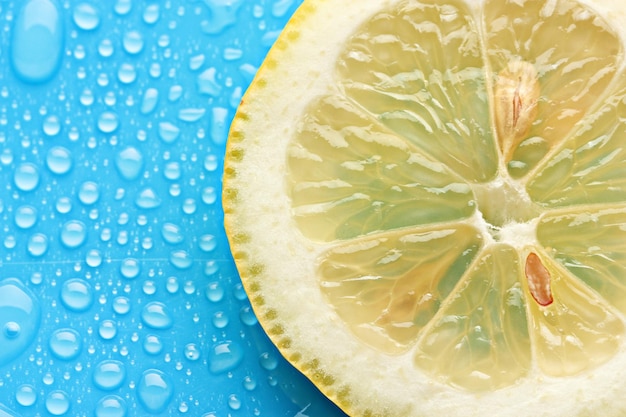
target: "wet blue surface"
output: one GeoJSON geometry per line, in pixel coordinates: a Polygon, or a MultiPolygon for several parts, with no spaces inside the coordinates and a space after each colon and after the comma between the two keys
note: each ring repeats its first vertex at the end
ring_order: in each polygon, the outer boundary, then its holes
{"type": "Polygon", "coordinates": [[[0,0],[0,416],[80,416],[113,417],[154,415],[165,416],[344,416],[282,359],[260,328],[240,283],[223,231],[220,199],[222,162],[228,127],[242,95],[275,38],[301,0],[112,0],[108,1],[0,0]]]}

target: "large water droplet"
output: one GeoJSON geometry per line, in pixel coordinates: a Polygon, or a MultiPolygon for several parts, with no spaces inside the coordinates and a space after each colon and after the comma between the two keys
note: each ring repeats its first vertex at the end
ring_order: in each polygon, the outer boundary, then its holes
{"type": "Polygon", "coordinates": [[[158,329],[169,329],[173,324],[173,318],[169,310],[166,305],[160,302],[151,302],[146,304],[142,310],[141,317],[142,320],[145,325],[151,328],[158,329]]]}
{"type": "Polygon", "coordinates": [[[64,306],[72,311],[81,312],[88,310],[91,306],[93,302],[93,294],[90,286],[86,281],[76,278],[74,279],[70,279],[64,282],[61,289],[60,297],[64,306]]]}
{"type": "Polygon", "coordinates": [[[59,329],[53,332],[50,338],[49,343],[50,350],[58,359],[69,360],[76,358],[81,352],[82,346],[82,342],[78,332],[72,329],[66,328],[64,329],[59,329]]]}
{"type": "Polygon", "coordinates": [[[67,222],[62,226],[61,231],[61,241],[64,246],[68,248],[76,248],[80,246],[85,242],[87,235],[86,228],[85,224],[80,221],[73,220],[67,222]]]}
{"type": "Polygon", "coordinates": [[[117,114],[113,112],[109,111],[104,111],[98,118],[97,122],[97,126],[100,131],[104,133],[111,133],[118,129],[119,124],[119,120],[117,114]]]}
{"type": "Polygon", "coordinates": [[[75,24],[80,28],[86,31],[90,31],[95,29],[99,26],[100,22],[100,18],[99,11],[95,7],[90,4],[86,3],[82,3],[77,5],[74,9],[73,14],[73,19],[75,24]]]}
{"type": "Polygon", "coordinates": [[[93,373],[93,382],[100,389],[109,391],[119,388],[123,383],[126,377],[126,368],[122,362],[115,360],[103,360],[95,366],[93,373]]]}
{"type": "Polygon", "coordinates": [[[193,259],[188,251],[182,250],[178,250],[176,251],[172,251],[170,255],[170,261],[172,265],[178,269],[187,269],[191,267],[193,263],[193,259]]]}
{"type": "Polygon", "coordinates": [[[65,174],[70,171],[73,161],[72,162],[71,152],[67,148],[58,146],[50,149],[47,154],[46,159],[46,166],[52,173],[56,174],[61,175],[65,174]]]}
{"type": "Polygon", "coordinates": [[[157,22],[160,16],[159,4],[151,4],[146,7],[143,14],[143,18],[144,22],[151,25],[157,22]]]}
{"type": "Polygon", "coordinates": [[[164,223],[162,226],[161,233],[164,240],[168,243],[173,245],[181,243],[183,241],[184,237],[180,227],[178,225],[171,223],[164,223]]]}
{"type": "Polygon", "coordinates": [[[27,245],[27,250],[29,254],[35,257],[40,257],[44,255],[47,251],[48,247],[48,237],[44,234],[40,233],[36,233],[29,238],[27,245]]]}
{"type": "Polygon", "coordinates": [[[18,404],[24,407],[29,407],[35,404],[37,398],[37,394],[34,386],[27,384],[23,384],[18,387],[15,394],[18,404]]]}
{"type": "Polygon", "coordinates": [[[143,49],[144,43],[141,33],[137,31],[130,31],[125,33],[123,39],[123,44],[124,50],[128,53],[132,55],[137,54],[143,49]]]}
{"type": "Polygon", "coordinates": [[[126,403],[121,397],[114,395],[108,395],[99,400],[96,406],[95,411],[95,417],[125,417],[127,414],[127,408],[126,403]]]}
{"type": "Polygon", "coordinates": [[[169,376],[157,369],[149,369],[143,373],[141,378],[137,386],[137,396],[142,406],[150,413],[158,413],[164,411],[167,407],[173,396],[173,384],[169,376]]]}
{"type": "Polygon", "coordinates": [[[129,180],[133,180],[137,178],[141,175],[143,168],[143,163],[144,159],[142,153],[137,149],[133,147],[128,147],[121,151],[116,157],[115,161],[117,170],[123,178],[129,180]]]}
{"type": "Polygon", "coordinates": [[[56,1],[48,0],[27,0],[23,4],[15,20],[10,49],[12,66],[17,76],[25,82],[37,83],[47,81],[55,74],[60,65],[63,49],[63,21],[60,10],[56,1]]]}
{"type": "Polygon", "coordinates": [[[19,228],[23,229],[27,229],[35,225],[37,218],[37,210],[33,207],[28,205],[24,205],[17,208],[15,215],[15,223],[19,228]]]}
{"type": "Polygon", "coordinates": [[[241,362],[243,360],[244,352],[243,348],[237,343],[232,341],[225,341],[215,345],[212,349],[209,350],[209,368],[212,373],[217,374],[223,373],[235,369],[241,362]]]}
{"type": "Polygon", "coordinates": [[[100,194],[98,185],[94,182],[88,181],[83,183],[82,183],[79,189],[78,193],[78,197],[81,202],[86,205],[90,205],[94,204],[98,201],[100,194]]]}
{"type": "Polygon", "coordinates": [[[70,405],[69,395],[65,392],[60,390],[50,391],[47,396],[45,401],[45,405],[46,409],[51,415],[56,416],[60,416],[65,414],[69,411],[70,405]]]}
{"type": "Polygon", "coordinates": [[[131,303],[129,298],[122,296],[117,296],[113,301],[113,308],[116,313],[122,315],[127,314],[130,310],[131,303]]]}
{"type": "Polygon", "coordinates": [[[128,258],[123,260],[119,270],[121,274],[124,278],[131,279],[135,278],[139,275],[140,271],[140,265],[138,260],[133,258],[128,258]]]}
{"type": "Polygon", "coordinates": [[[38,186],[40,178],[39,170],[37,166],[31,163],[22,163],[16,167],[14,174],[14,182],[17,188],[22,191],[32,191],[38,186]]]}

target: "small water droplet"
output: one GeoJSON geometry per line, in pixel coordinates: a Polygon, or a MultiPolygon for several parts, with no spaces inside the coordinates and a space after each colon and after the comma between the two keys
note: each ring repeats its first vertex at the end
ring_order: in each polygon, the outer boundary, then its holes
{"type": "Polygon", "coordinates": [[[142,99],[141,106],[140,110],[143,115],[148,114],[152,112],[156,107],[158,103],[158,99],[159,93],[156,88],[148,88],[145,92],[142,99]]]}
{"type": "Polygon", "coordinates": [[[102,263],[102,255],[99,250],[95,249],[90,249],[92,250],[89,250],[86,256],[86,262],[89,267],[95,268],[99,267],[102,263]]]}
{"type": "Polygon", "coordinates": [[[71,153],[68,149],[64,147],[57,146],[50,149],[47,154],[46,159],[46,166],[52,173],[60,175],[66,174],[72,167],[73,163],[71,153]]]}
{"type": "Polygon", "coordinates": [[[209,356],[208,358],[210,371],[215,374],[225,373],[234,369],[240,364],[243,359],[244,354],[244,350],[238,343],[231,341],[224,341],[213,346],[209,351],[209,356]]]}
{"type": "Polygon", "coordinates": [[[228,403],[229,407],[233,410],[238,410],[240,409],[242,405],[241,401],[236,394],[232,394],[229,396],[228,403]]]}
{"type": "Polygon", "coordinates": [[[25,407],[29,407],[35,404],[37,398],[37,394],[34,386],[27,384],[23,384],[18,387],[15,394],[16,400],[21,406],[25,407]]]}
{"type": "Polygon", "coordinates": [[[154,355],[158,355],[163,350],[163,345],[159,337],[155,335],[148,335],[144,340],[143,346],[144,350],[147,354],[154,355]]]}
{"type": "Polygon", "coordinates": [[[234,285],[233,291],[233,295],[237,300],[242,301],[246,300],[247,296],[242,284],[239,282],[234,285]]]}
{"type": "Polygon", "coordinates": [[[163,238],[167,243],[175,245],[181,243],[184,239],[184,237],[180,227],[178,225],[171,223],[164,223],[162,226],[161,233],[163,238]]]}
{"type": "Polygon", "coordinates": [[[137,396],[139,401],[146,411],[153,413],[158,413],[164,411],[167,407],[173,396],[173,384],[169,376],[157,369],[149,369],[143,373],[141,378],[137,386],[137,396]]]}
{"type": "Polygon", "coordinates": [[[134,65],[128,63],[124,63],[119,66],[117,75],[119,81],[123,84],[130,84],[135,81],[137,77],[137,73],[134,65]]]}
{"type": "Polygon", "coordinates": [[[90,285],[85,281],[76,277],[75,279],[70,279],[64,282],[61,289],[60,297],[64,306],[72,311],[81,312],[88,310],[91,306],[93,302],[93,294],[90,285]]]}
{"type": "Polygon", "coordinates": [[[60,121],[58,117],[54,115],[50,115],[45,118],[43,124],[43,131],[46,135],[51,137],[55,136],[59,134],[61,129],[61,125],[60,121]]]}
{"type": "Polygon", "coordinates": [[[29,254],[35,257],[39,257],[43,256],[46,252],[48,248],[48,237],[42,233],[33,234],[29,239],[27,246],[27,250],[29,254]]]}
{"type": "Polygon", "coordinates": [[[151,24],[155,24],[158,20],[160,16],[159,4],[152,4],[147,6],[144,10],[143,17],[144,22],[151,25],[151,24]]]}
{"type": "Polygon", "coordinates": [[[143,49],[144,43],[141,33],[138,31],[129,31],[124,34],[123,41],[123,46],[125,51],[130,54],[133,55],[140,53],[143,49]]]}
{"type": "Polygon", "coordinates": [[[50,391],[46,397],[45,404],[46,409],[51,415],[56,416],[60,416],[66,414],[69,410],[70,406],[70,402],[68,394],[60,390],[50,391]]]}
{"type": "Polygon", "coordinates": [[[66,247],[71,249],[79,247],[85,242],[87,236],[86,225],[80,221],[73,220],[65,223],[62,227],[60,236],[62,244],[66,247]]]}
{"type": "Polygon", "coordinates": [[[207,187],[202,190],[202,200],[205,204],[210,205],[215,203],[217,199],[217,193],[214,187],[207,187]]]}
{"type": "Polygon", "coordinates": [[[35,189],[39,184],[40,176],[39,170],[37,166],[31,163],[20,163],[16,168],[14,174],[14,182],[17,188],[22,191],[31,191],[35,189]]]}
{"type": "Polygon", "coordinates": [[[142,288],[144,294],[148,295],[152,295],[156,293],[156,286],[154,281],[150,280],[147,280],[143,283],[142,288]]]}
{"type": "Polygon", "coordinates": [[[181,177],[182,173],[181,167],[180,163],[179,163],[175,161],[171,161],[173,162],[169,162],[165,165],[164,174],[165,178],[173,181],[177,180],[181,177]]]}
{"type": "Polygon", "coordinates": [[[149,327],[155,329],[169,329],[173,324],[173,318],[167,306],[160,302],[154,302],[147,303],[143,308],[141,314],[141,318],[144,324],[149,327]]]}
{"type": "Polygon", "coordinates": [[[248,326],[252,326],[256,324],[257,324],[258,321],[253,311],[250,306],[245,306],[240,309],[240,319],[242,323],[248,326]]]}
{"type": "Polygon", "coordinates": [[[70,360],[76,358],[81,353],[82,347],[82,341],[77,331],[65,327],[64,329],[59,329],[53,332],[49,341],[49,345],[51,353],[58,358],[64,360],[70,360]]]}
{"type": "Polygon", "coordinates": [[[136,147],[128,147],[117,154],[115,161],[117,170],[123,178],[127,180],[133,180],[139,177],[143,171],[144,159],[143,155],[136,147]]]}
{"type": "Polygon", "coordinates": [[[128,258],[123,260],[120,269],[121,274],[124,278],[131,279],[135,278],[139,275],[140,271],[140,265],[138,260],[133,258],[128,258]]]}
{"type": "Polygon", "coordinates": [[[95,29],[99,26],[100,22],[100,18],[99,11],[95,7],[90,4],[86,3],[82,3],[77,5],[74,9],[73,14],[73,19],[75,24],[80,28],[86,31],[90,31],[95,29]]]}
{"type": "Polygon", "coordinates": [[[220,311],[218,311],[213,315],[212,322],[215,327],[219,329],[225,328],[228,325],[229,321],[228,317],[224,312],[220,311]]]}
{"type": "Polygon", "coordinates": [[[249,376],[245,376],[247,377],[244,377],[243,384],[244,388],[248,391],[251,391],[255,389],[257,385],[256,380],[249,376]]]}
{"type": "Polygon", "coordinates": [[[100,196],[99,187],[95,182],[88,181],[83,183],[82,183],[79,189],[78,193],[78,197],[81,202],[86,205],[91,205],[95,204],[98,200],[100,196]]]}
{"type": "Polygon", "coordinates": [[[117,114],[113,112],[109,111],[105,111],[98,117],[97,124],[98,129],[103,133],[111,133],[118,129],[119,124],[119,120],[117,114]]]}
{"type": "Polygon", "coordinates": [[[217,72],[216,68],[212,67],[205,70],[197,76],[197,85],[198,89],[201,94],[205,94],[214,97],[218,97],[221,93],[222,88],[220,84],[216,81],[217,72]]]}
{"type": "Polygon", "coordinates": [[[214,107],[212,110],[211,137],[212,141],[216,144],[221,145],[225,143],[228,135],[229,117],[229,112],[227,108],[219,107],[214,107]]]}
{"type": "Polygon", "coordinates": [[[70,198],[66,197],[59,197],[56,202],[55,209],[61,214],[66,214],[70,212],[72,207],[72,204],[70,198]]]}
{"type": "Polygon", "coordinates": [[[187,269],[191,267],[193,263],[193,259],[187,251],[183,250],[179,250],[170,252],[170,261],[172,265],[178,269],[187,269]]]}
{"type": "Polygon", "coordinates": [[[132,0],[117,0],[114,6],[114,11],[119,15],[125,15],[129,13],[132,7],[132,0]]]}
{"type": "Polygon", "coordinates": [[[56,72],[60,65],[64,44],[63,40],[64,32],[62,14],[56,3],[50,0],[28,0],[23,2],[15,20],[11,38],[10,55],[12,66],[17,76],[25,82],[38,83],[49,80],[56,72]]]}
{"type": "Polygon", "coordinates": [[[178,127],[171,123],[167,122],[161,122],[158,126],[158,133],[161,140],[166,143],[171,143],[175,141],[179,137],[180,131],[178,127]]]}
{"type": "Polygon", "coordinates": [[[168,100],[172,102],[178,101],[177,100],[181,97],[183,93],[183,89],[182,86],[178,85],[173,85],[175,86],[170,87],[168,94],[168,100]]]}
{"type": "Polygon", "coordinates": [[[9,321],[5,323],[3,331],[4,331],[4,335],[9,339],[14,339],[20,335],[21,329],[20,325],[16,322],[12,321],[9,321]]]}
{"type": "Polygon", "coordinates": [[[196,344],[192,343],[190,343],[185,346],[185,356],[188,360],[195,361],[199,359],[200,357],[200,351],[196,344]]]}
{"type": "Polygon", "coordinates": [[[205,108],[187,108],[179,110],[178,115],[178,119],[182,121],[191,123],[199,120],[203,117],[206,112],[205,108]]]}
{"type": "Polygon", "coordinates": [[[153,209],[158,207],[161,205],[161,201],[154,189],[150,188],[145,188],[138,194],[135,200],[135,204],[140,208],[145,209],[153,209]]]}
{"type": "Polygon", "coordinates": [[[112,56],[114,52],[114,48],[113,43],[110,39],[106,38],[99,43],[98,48],[98,53],[104,58],[106,58],[112,56]]]}
{"type": "Polygon", "coordinates": [[[225,48],[223,52],[223,59],[227,61],[233,61],[239,59],[243,56],[243,52],[241,49],[235,48],[225,48]]]}
{"type": "Polygon", "coordinates": [[[215,172],[218,167],[218,158],[214,155],[210,154],[205,157],[204,162],[204,168],[209,172],[215,172]]]}
{"type": "Polygon", "coordinates": [[[117,332],[117,326],[115,322],[111,320],[103,320],[100,324],[98,332],[101,338],[105,340],[111,340],[116,336],[117,332]]]}
{"type": "Polygon", "coordinates": [[[15,215],[15,223],[18,227],[22,229],[26,229],[30,228],[34,226],[37,220],[37,210],[33,207],[28,205],[24,205],[17,208],[15,215]]]}
{"type": "Polygon", "coordinates": [[[267,352],[265,352],[260,355],[259,360],[260,365],[265,369],[269,371],[276,369],[277,365],[278,365],[278,361],[276,357],[267,352]]]}
{"type": "Polygon", "coordinates": [[[129,298],[122,296],[117,296],[113,301],[113,310],[118,314],[122,315],[127,314],[130,310],[131,305],[130,300],[129,298]]]}
{"type": "Polygon", "coordinates": [[[196,202],[193,198],[189,198],[184,200],[182,208],[184,213],[189,215],[194,214],[197,208],[196,202]]]}
{"type": "Polygon", "coordinates": [[[93,382],[100,389],[109,391],[121,387],[126,377],[126,368],[122,362],[115,360],[103,360],[96,365],[93,372],[93,382]]]}
{"type": "Polygon", "coordinates": [[[121,397],[114,395],[109,395],[100,399],[97,404],[95,410],[95,417],[123,417],[127,416],[127,406],[125,401],[121,397]]]}
{"type": "Polygon", "coordinates": [[[216,274],[219,269],[218,263],[212,260],[210,260],[205,262],[203,271],[206,276],[210,276],[216,274]]]}
{"type": "Polygon", "coordinates": [[[222,300],[225,292],[223,288],[219,282],[212,282],[207,285],[206,295],[209,301],[214,302],[218,302],[222,300]]]}

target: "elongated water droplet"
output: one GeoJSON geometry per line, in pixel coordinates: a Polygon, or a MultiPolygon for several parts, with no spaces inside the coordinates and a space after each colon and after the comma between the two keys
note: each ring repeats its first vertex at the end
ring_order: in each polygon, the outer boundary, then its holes
{"type": "Polygon", "coordinates": [[[174,392],[172,382],[168,375],[161,371],[156,369],[149,369],[143,373],[137,387],[137,396],[142,406],[150,413],[158,413],[164,411],[167,407],[171,400],[174,392]]]}

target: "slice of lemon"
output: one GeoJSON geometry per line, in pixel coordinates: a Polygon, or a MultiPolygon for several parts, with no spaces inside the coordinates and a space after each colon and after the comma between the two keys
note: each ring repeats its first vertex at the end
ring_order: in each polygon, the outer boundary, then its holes
{"type": "Polygon", "coordinates": [[[305,0],[275,45],[244,98],[232,126],[225,160],[223,204],[227,231],[237,266],[259,320],[283,354],[346,412],[355,416],[623,417],[626,412],[626,80],[624,56],[626,3],[612,0],[305,0]]]}

